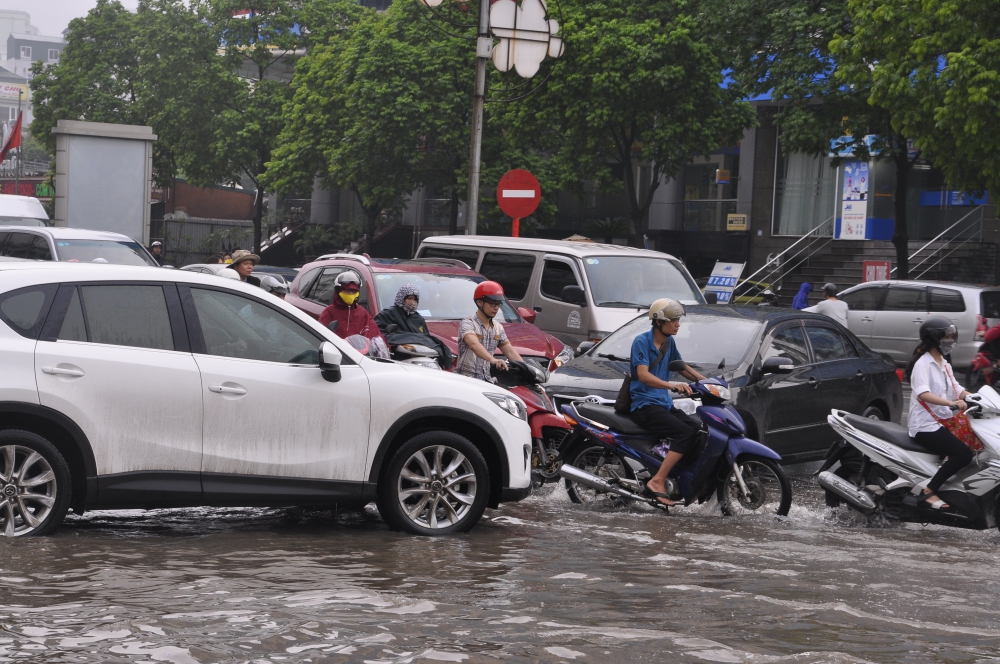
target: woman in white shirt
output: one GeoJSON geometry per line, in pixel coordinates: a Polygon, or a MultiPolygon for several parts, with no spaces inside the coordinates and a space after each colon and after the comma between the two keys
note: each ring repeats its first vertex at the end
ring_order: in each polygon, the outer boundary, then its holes
{"type": "Polygon", "coordinates": [[[966,407],[965,398],[969,393],[956,382],[951,365],[943,357],[951,352],[957,340],[957,328],[946,317],[936,316],[928,319],[920,327],[921,340],[906,370],[911,384],[911,395],[908,422],[909,434],[919,444],[930,452],[948,458],[924,489],[922,499],[932,509],[946,509],[950,507],[935,494],[948,479],[971,462],[973,457],[972,451],[938,421],[953,417],[952,407],[964,412],[966,407]]]}

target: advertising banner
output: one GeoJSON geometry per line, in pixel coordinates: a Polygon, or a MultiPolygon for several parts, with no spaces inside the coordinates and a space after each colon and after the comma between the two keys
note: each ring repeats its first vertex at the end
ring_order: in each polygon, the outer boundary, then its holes
{"type": "Polygon", "coordinates": [[[857,160],[843,161],[843,180],[841,221],[838,239],[865,239],[866,231],[867,206],[869,186],[869,163],[857,160]]]}
{"type": "Polygon", "coordinates": [[[889,279],[891,266],[890,261],[871,261],[867,260],[863,262],[863,282],[877,281],[881,281],[889,279]]]}
{"type": "Polygon", "coordinates": [[[20,98],[22,102],[26,102],[30,101],[30,89],[27,83],[22,84],[14,83],[0,83],[0,99],[9,102],[17,102],[20,92],[20,98]]]}
{"type": "Polygon", "coordinates": [[[722,304],[730,302],[733,291],[737,285],[741,274],[746,263],[727,263],[718,261],[715,265],[707,283],[705,289],[705,293],[712,292],[717,293],[718,299],[718,303],[722,304]]]}

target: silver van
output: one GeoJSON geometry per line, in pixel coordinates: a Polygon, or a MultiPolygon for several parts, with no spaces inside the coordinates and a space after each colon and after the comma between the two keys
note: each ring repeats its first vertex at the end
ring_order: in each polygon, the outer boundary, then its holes
{"type": "Polygon", "coordinates": [[[671,297],[686,305],[705,304],[705,298],[685,267],[677,258],[661,252],[599,243],[523,238],[460,235],[431,237],[424,240],[417,251],[417,258],[458,259],[488,278],[501,283],[507,297],[521,312],[527,321],[574,347],[583,342],[600,340],[632,319],[658,298],[671,297]]]}
{"type": "Polygon", "coordinates": [[[900,366],[907,364],[919,341],[919,327],[929,316],[940,315],[951,319],[958,329],[958,342],[951,354],[952,365],[958,368],[968,367],[982,343],[983,332],[1000,322],[1000,288],[984,286],[932,281],[876,281],[854,286],[837,296],[849,305],[848,328],[873,350],[888,354],[900,366]]]}

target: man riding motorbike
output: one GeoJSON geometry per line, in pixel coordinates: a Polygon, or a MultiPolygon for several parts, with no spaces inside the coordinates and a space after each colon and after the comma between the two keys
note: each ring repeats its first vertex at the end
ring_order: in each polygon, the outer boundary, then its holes
{"type": "Polygon", "coordinates": [[[349,270],[342,273],[336,277],[333,300],[331,304],[322,311],[319,317],[319,322],[325,326],[336,320],[339,324],[334,332],[343,339],[356,334],[359,334],[370,339],[378,338],[384,340],[370,313],[358,304],[360,293],[361,278],[354,272],[349,270]]]}
{"type": "Polygon", "coordinates": [[[390,345],[417,343],[435,348],[438,352],[438,362],[442,369],[451,370],[454,359],[449,349],[442,341],[430,335],[426,321],[418,311],[420,294],[417,286],[412,283],[405,283],[398,289],[393,306],[382,310],[373,319],[390,345]],[[396,325],[396,331],[388,332],[388,325],[396,325]]]}
{"type": "MultiPolygon", "coordinates": [[[[686,315],[683,306],[675,300],[663,298],[654,301],[649,310],[651,329],[646,333],[638,335],[633,342],[631,352],[631,417],[641,427],[664,438],[670,439],[670,449],[657,473],[646,484],[646,488],[663,504],[670,506],[675,504],[666,493],[665,481],[670,471],[692,448],[702,428],[701,422],[675,407],[669,389],[688,396],[693,392],[688,384],[670,382],[670,362],[682,359],[673,337],[679,332],[681,316],[686,315]]],[[[706,378],[689,366],[681,374],[693,381],[706,378]]]]}
{"type": "Polygon", "coordinates": [[[506,360],[494,356],[495,349],[499,348],[505,357],[513,361],[523,361],[506,336],[503,326],[493,321],[505,299],[502,287],[499,283],[492,281],[484,281],[476,287],[473,298],[477,308],[475,314],[461,321],[459,329],[459,357],[456,370],[460,374],[493,383],[490,371],[491,365],[501,370],[507,370],[506,360]]]}

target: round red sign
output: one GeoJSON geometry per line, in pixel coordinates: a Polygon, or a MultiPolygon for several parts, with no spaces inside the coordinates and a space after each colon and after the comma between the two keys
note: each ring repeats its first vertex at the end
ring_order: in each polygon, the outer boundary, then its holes
{"type": "Polygon", "coordinates": [[[500,180],[497,190],[497,201],[502,211],[513,219],[522,219],[528,217],[537,209],[541,196],[539,181],[528,171],[521,169],[515,169],[507,172],[500,180]]]}

